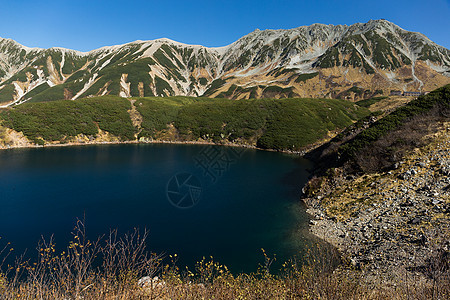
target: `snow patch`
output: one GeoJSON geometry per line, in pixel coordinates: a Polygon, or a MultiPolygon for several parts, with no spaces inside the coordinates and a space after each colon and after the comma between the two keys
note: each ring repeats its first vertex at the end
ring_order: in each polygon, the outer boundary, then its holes
{"type": "Polygon", "coordinates": [[[230,47],[230,45],[226,46],[220,47],[214,47],[208,48],[211,50],[215,51],[219,56],[223,56],[230,47]]]}
{"type": "Polygon", "coordinates": [[[62,52],[62,57],[60,65],[60,73],[63,80],[64,82],[66,79],[66,77],[64,75],[62,70],[64,66],[65,62],[65,52],[62,52]]]}
{"type": "Polygon", "coordinates": [[[129,74],[122,74],[120,82],[121,92],[120,90],[119,96],[126,98],[127,98],[131,97],[130,88],[131,84],[130,82],[126,82],[128,75],[129,74]]]}
{"type": "Polygon", "coordinates": [[[44,71],[40,69],[36,69],[37,74],[40,79],[44,79],[45,75],[44,71]]]}
{"type": "Polygon", "coordinates": [[[106,95],[108,91],[106,87],[102,92],[101,95],[102,96],[106,95]]]}
{"type": "Polygon", "coordinates": [[[15,87],[17,100],[20,100],[23,96],[25,94],[24,91],[17,82],[13,82],[13,84],[15,87]]]}
{"type": "MultiPolygon", "coordinates": [[[[166,69],[161,67],[158,65],[149,65],[150,69],[151,69],[150,73],[149,73],[153,80],[154,82],[155,75],[166,81],[168,83],[175,94],[176,95],[182,95],[186,93],[186,88],[176,82],[172,79],[170,81],[167,77],[169,76],[166,72],[166,69]]],[[[152,91],[156,96],[160,96],[161,95],[157,95],[155,86],[153,84],[152,86],[152,91]]],[[[167,95],[169,95],[168,92],[167,95]]]]}
{"type": "Polygon", "coordinates": [[[396,77],[397,77],[396,73],[395,73],[391,71],[385,71],[385,74],[388,79],[392,81],[396,81],[396,77]]]}
{"type": "Polygon", "coordinates": [[[240,77],[244,77],[248,76],[257,75],[266,70],[267,69],[267,65],[263,65],[263,66],[257,68],[251,69],[250,70],[250,66],[249,66],[242,70],[232,73],[232,76],[240,77]]]}
{"type": "Polygon", "coordinates": [[[108,65],[111,61],[111,59],[107,59],[109,60],[106,60],[98,70],[99,72],[101,70],[108,65]]]}
{"type": "Polygon", "coordinates": [[[414,59],[412,62],[412,66],[411,68],[412,72],[412,76],[415,81],[419,82],[420,85],[419,90],[423,90],[422,89],[424,85],[422,81],[415,75],[415,65],[416,61],[414,59]]]}
{"type": "Polygon", "coordinates": [[[95,73],[88,81],[84,86],[72,99],[72,100],[76,100],[79,97],[92,86],[95,82],[98,75],[98,73],[95,73]]]}
{"type": "Polygon", "coordinates": [[[160,47],[161,45],[157,43],[152,43],[150,44],[146,44],[147,46],[149,45],[151,46],[147,49],[145,51],[142,55],[141,57],[143,58],[147,57],[151,57],[160,47]]]}
{"type": "Polygon", "coordinates": [[[303,68],[308,64],[311,69],[312,65],[311,61],[322,55],[326,52],[329,47],[327,45],[331,43],[329,42],[316,41],[312,46],[312,47],[292,57],[289,62],[286,66],[286,68],[298,68],[301,64],[303,68]]]}
{"type": "MultiPolygon", "coordinates": [[[[362,46],[360,45],[354,45],[355,48],[361,56],[366,62],[373,70],[377,71],[378,69],[372,61],[365,55],[364,54],[362,50],[362,46]]],[[[391,74],[390,74],[386,76],[391,76],[391,74]]],[[[396,76],[395,73],[394,76],[396,76]]]]}
{"type": "Polygon", "coordinates": [[[442,73],[449,72],[450,70],[450,68],[442,65],[437,65],[432,62],[429,60],[427,60],[426,63],[428,66],[437,72],[442,73]]]}
{"type": "Polygon", "coordinates": [[[31,91],[38,86],[46,82],[45,76],[43,71],[39,69],[36,70],[38,78],[37,77],[34,81],[30,82],[29,87],[28,85],[27,93],[31,91]]]}

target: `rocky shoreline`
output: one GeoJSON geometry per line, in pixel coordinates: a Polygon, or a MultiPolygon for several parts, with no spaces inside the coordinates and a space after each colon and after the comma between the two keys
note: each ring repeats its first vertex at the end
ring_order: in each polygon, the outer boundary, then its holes
{"type": "Polygon", "coordinates": [[[315,235],[335,246],[349,261],[354,268],[366,272],[368,281],[376,277],[384,281],[393,282],[412,277],[430,279],[449,269],[450,254],[450,123],[446,123],[440,131],[431,137],[431,143],[425,147],[417,149],[408,155],[392,170],[388,172],[361,176],[352,178],[343,174],[325,182],[319,191],[311,197],[303,199],[312,217],[310,230],[315,235]]]}
{"type": "Polygon", "coordinates": [[[302,151],[280,150],[267,149],[259,148],[254,145],[242,143],[234,143],[226,141],[218,143],[206,140],[188,140],[184,141],[180,140],[174,140],[154,139],[142,138],[138,140],[132,140],[122,141],[118,138],[102,131],[97,138],[81,135],[74,138],[74,141],[64,143],[56,142],[50,142],[43,145],[36,144],[27,139],[21,132],[17,132],[8,128],[4,128],[5,136],[0,138],[0,150],[10,149],[31,148],[62,147],[74,146],[97,145],[131,144],[156,144],[205,145],[209,145],[235,147],[277,152],[299,155],[303,155],[308,151],[325,142],[323,140],[302,151]]]}

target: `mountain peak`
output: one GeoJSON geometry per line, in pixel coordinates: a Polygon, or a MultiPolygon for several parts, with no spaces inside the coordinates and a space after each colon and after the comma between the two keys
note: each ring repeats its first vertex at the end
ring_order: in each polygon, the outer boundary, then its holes
{"type": "Polygon", "coordinates": [[[56,47],[48,49],[28,48],[8,39],[0,39],[0,102],[4,105],[32,100],[76,99],[91,96],[113,94],[125,97],[165,96],[178,95],[224,97],[230,98],[299,97],[321,97],[344,98],[355,100],[383,94],[389,94],[391,90],[426,91],[450,82],[450,51],[432,42],[421,34],[407,31],[386,20],[381,19],[350,25],[327,25],[319,23],[290,29],[257,29],[225,47],[210,48],[198,45],[189,45],[164,38],[147,41],[140,40],[120,45],[103,47],[89,52],[82,52],[56,47]]]}

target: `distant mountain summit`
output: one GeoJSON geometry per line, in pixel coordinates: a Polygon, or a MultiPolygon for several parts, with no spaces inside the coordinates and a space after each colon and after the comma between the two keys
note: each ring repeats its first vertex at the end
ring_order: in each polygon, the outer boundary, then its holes
{"type": "Polygon", "coordinates": [[[422,34],[407,31],[386,20],[372,20],[366,23],[358,23],[350,26],[315,24],[288,30],[256,30],[227,46],[219,48],[209,48],[202,46],[188,45],[165,39],[132,42],[124,45],[105,47],[85,53],[61,48],[42,49],[25,47],[10,39],[0,39],[0,105],[4,106],[27,101],[48,101],[60,99],[75,99],[92,96],[112,94],[125,97],[168,96],[178,95],[220,97],[239,99],[243,98],[320,97],[343,98],[354,100],[388,93],[392,90],[415,91],[429,91],[450,82],[450,51],[434,43],[422,34]]]}

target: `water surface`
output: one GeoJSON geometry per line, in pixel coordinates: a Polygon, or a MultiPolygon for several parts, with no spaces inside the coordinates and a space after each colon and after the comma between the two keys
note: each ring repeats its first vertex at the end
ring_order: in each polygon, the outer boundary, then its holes
{"type": "Polygon", "coordinates": [[[66,246],[77,218],[85,218],[88,234],[92,238],[109,232],[112,227],[122,233],[138,228],[150,231],[148,245],[151,250],[158,253],[176,254],[180,257],[179,264],[191,266],[202,258],[211,256],[230,267],[234,272],[253,272],[263,260],[261,248],[271,255],[276,253],[279,262],[300,252],[311,239],[305,233],[308,217],[298,200],[307,176],[308,161],[284,154],[247,149],[199,145],[138,144],[124,145],[108,145],[31,149],[17,149],[0,151],[0,235],[3,241],[12,242],[16,255],[27,249],[32,255],[42,235],[47,238],[53,234],[58,247],[66,246]],[[178,194],[196,198],[192,206],[181,203],[176,207],[167,192],[175,188],[169,183],[177,175],[189,174],[197,181],[195,190],[180,185],[178,194]]]}

